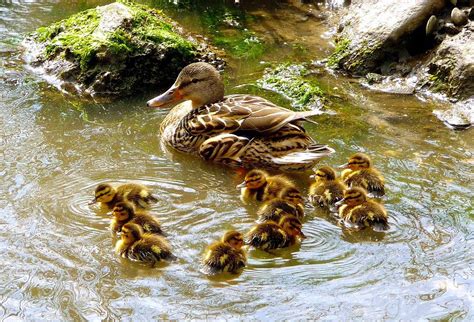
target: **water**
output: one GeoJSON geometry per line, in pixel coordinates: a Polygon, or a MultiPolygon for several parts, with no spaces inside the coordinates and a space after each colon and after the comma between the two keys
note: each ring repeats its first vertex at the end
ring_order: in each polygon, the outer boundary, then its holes
{"type": "MultiPolygon", "coordinates": [[[[199,271],[199,260],[205,247],[229,228],[247,231],[255,221],[255,206],[243,206],[235,186],[243,178],[232,170],[204,163],[194,157],[166,152],[159,146],[158,127],[166,112],[147,109],[144,102],[161,90],[111,104],[98,104],[63,95],[39,78],[25,70],[18,47],[24,33],[105,1],[43,1],[39,2],[3,1],[0,5],[0,175],[0,254],[0,318],[80,320],[84,319],[221,318],[298,319],[305,318],[345,319],[473,319],[474,288],[473,275],[473,149],[472,130],[457,132],[446,128],[431,112],[444,104],[412,97],[376,93],[361,87],[358,82],[325,72],[316,77],[330,93],[330,108],[337,114],[320,116],[318,125],[307,125],[310,134],[335,148],[338,153],[323,162],[332,165],[342,164],[353,151],[362,150],[372,155],[376,165],[386,176],[388,190],[385,205],[390,214],[391,230],[385,234],[353,233],[343,230],[324,211],[307,209],[308,217],[302,229],[308,237],[301,246],[282,251],[275,257],[259,251],[249,253],[249,265],[242,275],[232,278],[209,279],[199,271]],[[144,183],[154,190],[160,200],[153,210],[161,220],[179,259],[178,263],[152,269],[120,259],[113,253],[113,241],[107,229],[109,221],[103,210],[87,205],[97,184],[106,181],[117,183],[130,180],[144,183]]],[[[225,79],[229,93],[247,91],[262,74],[267,63],[321,59],[331,51],[324,36],[328,29],[324,22],[314,18],[307,19],[292,5],[282,4],[275,10],[269,3],[249,4],[242,0],[246,12],[245,27],[265,42],[265,55],[257,57],[231,58],[225,79]]],[[[165,10],[191,30],[213,37],[220,36],[205,26],[210,22],[203,7],[174,9],[162,0],[148,3],[166,5],[165,10]]],[[[286,106],[290,105],[283,97],[267,92],[258,93],[286,106]]],[[[235,11],[215,0],[208,9],[235,11]]],[[[233,29],[217,22],[220,34],[228,35],[233,29]]],[[[307,191],[307,178],[298,176],[301,187],[307,191]]]]}

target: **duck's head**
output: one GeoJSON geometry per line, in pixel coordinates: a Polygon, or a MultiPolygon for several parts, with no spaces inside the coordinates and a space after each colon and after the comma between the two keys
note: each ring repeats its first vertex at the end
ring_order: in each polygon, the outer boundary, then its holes
{"type": "Polygon", "coordinates": [[[142,238],[143,232],[142,228],[139,225],[131,223],[127,223],[122,227],[121,232],[121,239],[124,244],[131,244],[140,239],[142,238]]]}
{"type": "Polygon", "coordinates": [[[174,84],[164,93],[148,101],[146,106],[155,107],[170,107],[186,100],[191,100],[194,107],[199,107],[207,104],[216,102],[222,99],[224,95],[224,85],[221,77],[218,71],[210,64],[202,62],[193,63],[183,68],[179,74],[174,84]]]}
{"type": "Polygon", "coordinates": [[[338,202],[338,204],[343,203],[347,204],[347,205],[352,207],[361,204],[367,200],[367,196],[366,191],[362,188],[358,187],[354,187],[348,189],[344,191],[344,196],[342,200],[338,202]]]}
{"type": "Polygon", "coordinates": [[[323,166],[315,171],[315,174],[310,177],[314,178],[317,181],[326,181],[335,180],[336,178],[336,172],[331,167],[327,166],[323,166]]]}
{"type": "Polygon", "coordinates": [[[289,202],[294,205],[297,205],[304,204],[304,199],[301,193],[297,188],[293,187],[289,187],[289,188],[284,189],[282,193],[281,198],[289,202]]]}
{"type": "Polygon", "coordinates": [[[247,173],[243,182],[236,187],[239,188],[245,188],[245,187],[249,189],[258,189],[264,186],[267,182],[268,173],[262,170],[261,170],[256,169],[252,170],[247,173]]]}
{"type": "Polygon", "coordinates": [[[232,248],[237,249],[241,249],[244,243],[242,234],[236,231],[227,231],[222,238],[222,242],[225,243],[229,244],[232,248]]]}
{"type": "Polygon", "coordinates": [[[306,237],[302,231],[302,225],[301,221],[294,216],[292,215],[287,215],[285,216],[284,216],[280,219],[279,224],[286,233],[290,236],[294,238],[299,236],[299,237],[303,239],[306,238],[306,237]]]}
{"type": "Polygon", "coordinates": [[[133,218],[135,214],[135,210],[133,205],[131,203],[127,202],[118,202],[113,209],[112,214],[118,222],[119,221],[124,221],[129,220],[133,218]]]}
{"type": "Polygon", "coordinates": [[[92,204],[96,202],[101,202],[106,203],[111,201],[115,197],[116,191],[114,187],[111,186],[113,185],[107,184],[99,184],[95,190],[95,195],[94,199],[89,203],[92,204]]]}
{"type": "Polygon", "coordinates": [[[354,171],[370,168],[372,164],[369,156],[363,153],[356,153],[350,157],[347,163],[340,166],[342,168],[348,168],[354,171]]]}

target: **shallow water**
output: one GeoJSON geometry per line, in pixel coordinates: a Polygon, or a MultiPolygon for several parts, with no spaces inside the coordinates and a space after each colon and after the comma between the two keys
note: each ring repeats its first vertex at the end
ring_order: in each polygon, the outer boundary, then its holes
{"type": "MultiPolygon", "coordinates": [[[[200,272],[199,259],[205,247],[230,227],[245,231],[253,225],[255,207],[242,205],[234,187],[242,178],[233,170],[204,163],[193,157],[170,153],[160,148],[158,127],[166,112],[147,109],[144,102],[160,90],[111,104],[89,103],[60,93],[41,79],[25,70],[18,47],[24,34],[44,25],[106,1],[2,1],[0,5],[0,175],[0,245],[2,265],[0,269],[0,318],[17,317],[21,319],[89,319],[214,318],[251,317],[261,319],[323,318],[328,319],[473,319],[474,296],[473,207],[473,149],[472,130],[457,132],[446,128],[431,112],[443,105],[415,97],[370,92],[355,81],[324,71],[316,77],[331,94],[329,108],[337,114],[320,116],[318,126],[307,124],[308,131],[320,141],[331,145],[338,152],[321,163],[333,165],[341,164],[353,151],[362,150],[372,155],[376,165],[385,175],[388,189],[385,205],[390,214],[391,230],[385,234],[353,233],[343,230],[323,211],[310,209],[303,230],[308,237],[301,246],[279,252],[276,257],[257,251],[250,252],[248,268],[239,277],[210,279],[200,272]],[[87,205],[97,184],[105,181],[124,182],[130,179],[151,186],[160,200],[153,210],[162,221],[179,258],[177,263],[152,269],[117,258],[113,252],[113,242],[108,231],[108,218],[104,211],[87,205]]],[[[291,5],[281,5],[275,10],[266,1],[255,6],[242,0],[247,17],[244,24],[265,42],[264,57],[230,58],[226,81],[229,93],[255,90],[252,85],[261,75],[267,63],[324,58],[331,51],[325,36],[328,28],[323,21],[313,18],[307,20],[291,5]]],[[[217,38],[206,26],[206,12],[203,7],[175,9],[167,3],[165,10],[191,30],[217,38]]],[[[277,95],[259,89],[258,93],[286,106],[289,102],[277,95]]],[[[206,10],[235,10],[214,0],[206,10]]],[[[308,182],[304,176],[297,176],[302,188],[308,182]]],[[[219,33],[232,30],[219,24],[219,33]]],[[[164,5],[166,1],[153,1],[155,5],[164,5]]]]}

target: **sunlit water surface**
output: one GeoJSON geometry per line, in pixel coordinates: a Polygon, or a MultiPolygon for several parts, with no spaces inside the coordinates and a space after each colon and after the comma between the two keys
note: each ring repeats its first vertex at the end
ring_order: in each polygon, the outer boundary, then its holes
{"type": "MultiPolygon", "coordinates": [[[[385,235],[344,231],[323,211],[309,208],[303,231],[308,237],[301,246],[279,252],[274,256],[258,251],[249,253],[249,266],[239,277],[210,279],[200,272],[199,260],[205,247],[229,228],[247,231],[255,221],[255,206],[243,206],[234,187],[243,178],[233,170],[207,164],[193,157],[169,153],[160,148],[158,127],[166,112],[147,109],[144,102],[160,91],[111,104],[88,103],[60,93],[41,79],[25,70],[18,48],[24,33],[105,1],[1,1],[0,6],[0,258],[0,316],[34,319],[91,319],[214,318],[251,317],[265,319],[337,318],[404,319],[474,319],[473,244],[473,149],[472,130],[457,132],[448,129],[431,114],[436,104],[410,96],[399,96],[369,92],[356,82],[326,73],[317,77],[332,94],[330,108],[337,114],[320,116],[318,126],[307,124],[308,131],[320,141],[330,144],[338,152],[323,164],[339,165],[355,150],[367,151],[386,177],[388,192],[384,202],[390,214],[391,229],[385,235]],[[160,200],[153,210],[163,223],[179,262],[153,269],[119,259],[113,252],[113,241],[108,230],[108,218],[104,211],[88,205],[96,185],[103,181],[124,182],[129,180],[144,183],[153,189],[160,200]]],[[[277,10],[265,3],[244,8],[251,18],[246,24],[269,44],[264,58],[231,60],[226,73],[229,92],[244,92],[261,76],[266,62],[293,61],[324,58],[330,51],[324,35],[328,27],[318,19],[307,19],[291,6],[282,4],[277,10]],[[305,48],[287,43],[292,41],[307,44],[305,48]]],[[[195,32],[208,33],[194,12],[167,8],[167,12],[195,32]]],[[[259,91],[263,95],[287,107],[289,103],[275,94],[259,91]]],[[[297,176],[303,190],[307,191],[307,176],[297,176]]]]}

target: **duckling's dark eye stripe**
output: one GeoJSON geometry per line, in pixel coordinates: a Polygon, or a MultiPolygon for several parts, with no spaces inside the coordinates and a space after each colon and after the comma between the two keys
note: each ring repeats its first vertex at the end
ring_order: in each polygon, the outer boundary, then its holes
{"type": "Polygon", "coordinates": [[[108,194],[108,192],[106,192],[96,195],[96,198],[98,198],[108,194]]]}

